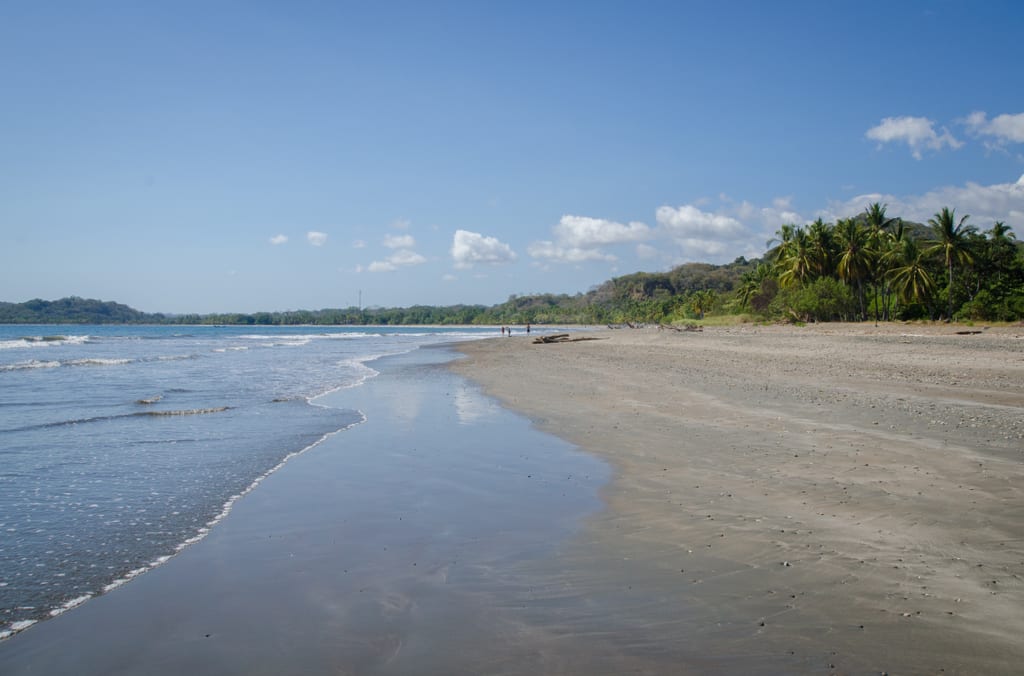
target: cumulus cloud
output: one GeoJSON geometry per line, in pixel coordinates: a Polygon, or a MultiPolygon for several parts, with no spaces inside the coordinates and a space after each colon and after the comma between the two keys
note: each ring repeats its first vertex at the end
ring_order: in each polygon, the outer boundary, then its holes
{"type": "Polygon", "coordinates": [[[650,237],[650,229],[646,224],[639,222],[632,222],[627,225],[603,219],[571,215],[564,215],[553,229],[557,242],[562,245],[587,249],[603,245],[642,241],[650,237]]]}
{"type": "Polygon", "coordinates": [[[315,231],[309,231],[306,235],[307,241],[313,246],[319,247],[324,245],[328,239],[328,235],[326,233],[315,231]]]}
{"type": "Polygon", "coordinates": [[[409,235],[386,235],[383,241],[383,246],[394,249],[410,249],[415,246],[415,240],[413,236],[409,235]]]}
{"type": "Polygon", "coordinates": [[[366,243],[364,240],[358,239],[353,241],[352,246],[353,248],[357,249],[361,249],[366,247],[366,243]]]}
{"type": "Polygon", "coordinates": [[[589,261],[605,261],[612,262],[618,259],[613,255],[604,253],[597,249],[588,249],[562,246],[552,241],[539,241],[528,245],[528,252],[531,257],[556,262],[575,263],[589,261]]]}
{"type": "Polygon", "coordinates": [[[656,218],[659,225],[676,239],[691,238],[714,239],[733,239],[747,233],[747,229],[741,222],[730,216],[705,212],[693,205],[684,205],[679,207],[662,206],[657,209],[656,218]]]}
{"type": "Polygon", "coordinates": [[[831,203],[818,214],[827,220],[854,216],[862,212],[870,203],[877,202],[887,204],[887,213],[924,224],[944,207],[955,208],[959,215],[970,215],[973,223],[984,229],[997,220],[1012,224],[1024,222],[1024,175],[1015,182],[986,185],[969,182],[962,186],[949,186],[937,188],[919,195],[896,196],[891,194],[873,193],[859,195],[849,200],[831,203]]]}
{"type": "Polygon", "coordinates": [[[528,248],[528,253],[533,257],[559,262],[580,262],[594,260],[612,261],[617,260],[615,256],[600,250],[602,246],[644,241],[650,239],[652,235],[651,228],[642,222],[632,222],[624,224],[604,219],[573,215],[564,215],[553,228],[554,240],[533,242],[528,248]]]}
{"type": "Polygon", "coordinates": [[[970,134],[974,136],[986,138],[985,145],[990,148],[1002,148],[1011,143],[1024,143],[1024,113],[1014,114],[1001,114],[990,120],[985,112],[977,111],[967,116],[965,123],[970,134]]]}
{"type": "Polygon", "coordinates": [[[279,234],[269,238],[269,242],[273,245],[280,245],[285,243],[288,241],[288,237],[283,234],[279,234]]]}
{"type": "Polygon", "coordinates": [[[496,238],[460,229],[455,232],[450,252],[456,267],[461,268],[467,268],[477,264],[499,264],[514,261],[517,256],[508,244],[503,243],[496,238]]]}
{"type": "Polygon", "coordinates": [[[937,151],[946,146],[955,149],[961,147],[962,143],[952,136],[947,129],[942,128],[940,133],[936,131],[934,121],[924,117],[903,116],[884,118],[879,125],[873,127],[866,132],[866,137],[872,140],[878,141],[880,145],[888,143],[906,143],[910,149],[914,158],[920,160],[922,156],[922,151],[928,149],[937,151]]]}
{"type": "Polygon", "coordinates": [[[805,219],[792,207],[790,197],[781,197],[773,200],[770,206],[760,207],[746,201],[737,203],[727,199],[725,204],[716,211],[705,211],[693,204],[675,207],[663,206],[656,211],[658,237],[669,242],[659,250],[662,256],[676,262],[697,261],[715,263],[724,263],[738,256],[757,257],[763,253],[761,246],[782,223],[803,223],[805,219]]]}
{"type": "Polygon", "coordinates": [[[402,249],[395,252],[382,261],[375,261],[370,264],[367,269],[370,272],[391,272],[403,267],[418,265],[426,262],[426,258],[414,251],[402,249]]]}

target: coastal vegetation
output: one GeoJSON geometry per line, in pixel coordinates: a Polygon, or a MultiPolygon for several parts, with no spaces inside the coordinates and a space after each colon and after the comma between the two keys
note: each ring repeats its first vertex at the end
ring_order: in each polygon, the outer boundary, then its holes
{"type": "Polygon", "coordinates": [[[873,203],[857,216],[829,223],[819,219],[807,225],[783,225],[769,242],[764,256],[751,260],[741,257],[728,264],[686,263],[665,272],[640,272],[613,278],[584,293],[514,296],[499,305],[414,306],[403,308],[357,308],[214,314],[150,314],[117,303],[71,297],[53,301],[35,299],[24,303],[0,303],[0,323],[126,323],[247,325],[606,324],[630,322],[670,323],[733,315],[760,321],[882,321],[899,320],[1016,321],[1024,319],[1024,245],[1005,222],[994,222],[984,230],[951,208],[943,208],[923,225],[888,216],[885,204],[873,203]]]}

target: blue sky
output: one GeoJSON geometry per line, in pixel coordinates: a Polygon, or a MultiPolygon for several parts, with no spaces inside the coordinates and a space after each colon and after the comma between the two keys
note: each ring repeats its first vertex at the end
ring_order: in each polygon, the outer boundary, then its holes
{"type": "Polygon", "coordinates": [[[723,262],[760,255],[781,223],[852,216],[875,200],[888,204],[889,214],[922,221],[945,205],[983,229],[1002,219],[1024,238],[1024,75],[1019,48],[1024,29],[1024,5],[1013,2],[405,2],[0,2],[0,301],[77,296],[116,300],[153,313],[315,309],[364,305],[499,303],[512,294],[582,292],[618,274],[662,270],[687,261],[723,262]]]}

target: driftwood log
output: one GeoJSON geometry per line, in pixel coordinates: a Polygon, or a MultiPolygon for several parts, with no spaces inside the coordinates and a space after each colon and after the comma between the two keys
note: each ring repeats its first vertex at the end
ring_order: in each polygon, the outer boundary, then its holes
{"type": "Polygon", "coordinates": [[[542,344],[567,341],[570,334],[566,333],[561,334],[555,334],[536,337],[533,342],[536,344],[542,344]]]}
{"type": "Polygon", "coordinates": [[[576,342],[598,340],[602,340],[607,338],[591,336],[587,336],[572,338],[571,339],[569,334],[554,334],[550,335],[537,337],[533,341],[534,344],[550,344],[557,343],[576,342]]]}

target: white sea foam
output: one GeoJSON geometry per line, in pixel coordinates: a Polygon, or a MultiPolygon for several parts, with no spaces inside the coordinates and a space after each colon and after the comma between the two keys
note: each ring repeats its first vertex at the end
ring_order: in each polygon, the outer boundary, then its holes
{"type": "Polygon", "coordinates": [[[22,620],[20,621],[16,621],[12,623],[4,630],[0,630],[0,640],[5,639],[37,623],[37,620],[22,620]]]}
{"type": "Polygon", "coordinates": [[[131,363],[136,360],[125,358],[85,358],[81,359],[76,359],[63,362],[64,365],[71,366],[108,366],[121,365],[131,363]]]}
{"type": "Polygon", "coordinates": [[[361,338],[382,337],[382,333],[356,332],[340,332],[305,334],[281,334],[277,335],[259,334],[245,334],[238,337],[247,340],[270,341],[284,341],[288,343],[308,344],[312,340],[331,340],[361,338]]]}
{"type": "Polygon", "coordinates": [[[28,369],[49,368],[55,368],[61,366],[61,362],[57,361],[28,360],[28,361],[11,364],[0,365],[0,371],[12,371],[28,369]]]}
{"type": "Polygon", "coordinates": [[[92,598],[93,594],[85,594],[67,601],[62,605],[50,611],[50,615],[53,617],[59,616],[65,612],[80,605],[91,598],[92,598]]]}
{"type": "Polygon", "coordinates": [[[156,361],[175,361],[188,360],[195,359],[197,355],[187,354],[181,355],[166,355],[155,357],[156,361]]]}
{"type": "Polygon", "coordinates": [[[0,341],[0,349],[20,349],[38,347],[55,347],[65,345],[73,345],[85,343],[89,341],[90,336],[86,335],[72,335],[70,336],[59,335],[55,336],[27,336],[19,338],[0,341]]]}

